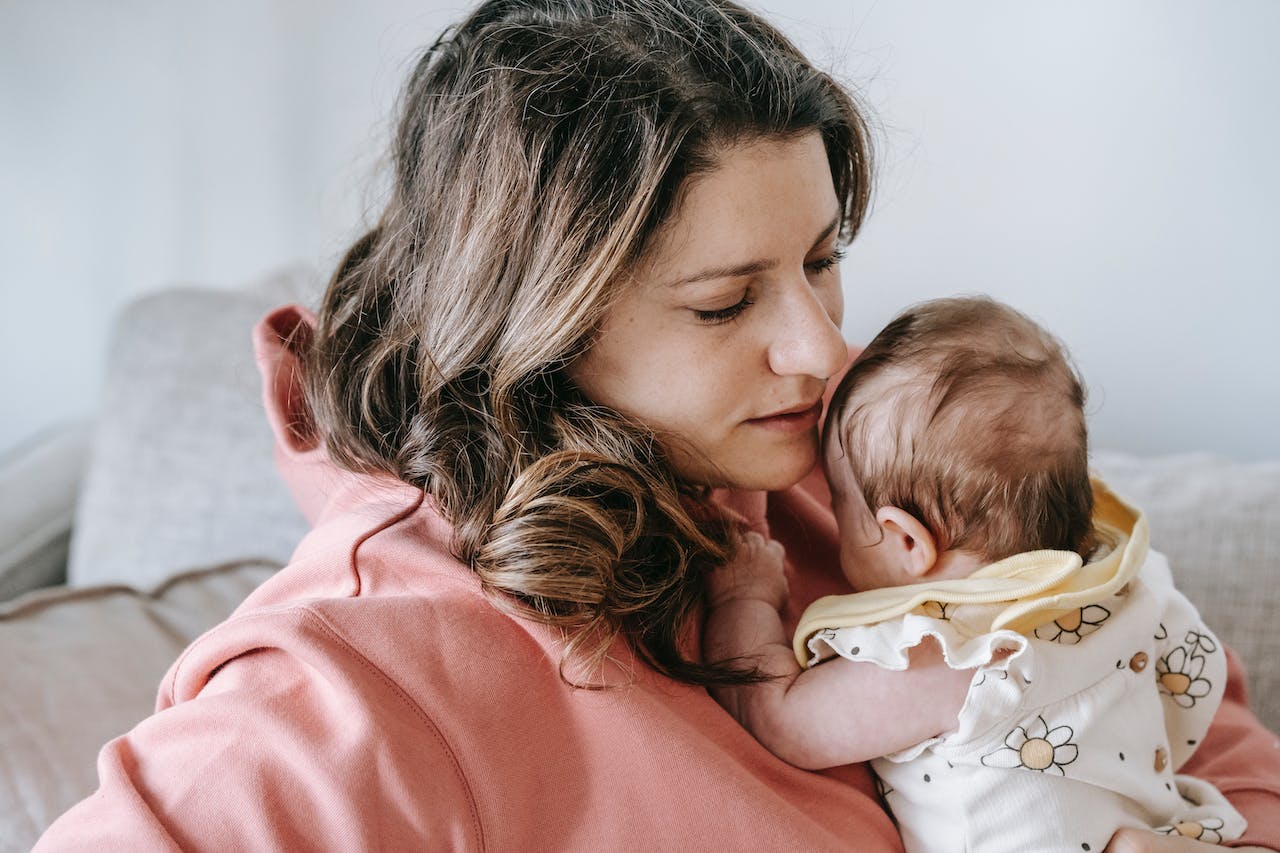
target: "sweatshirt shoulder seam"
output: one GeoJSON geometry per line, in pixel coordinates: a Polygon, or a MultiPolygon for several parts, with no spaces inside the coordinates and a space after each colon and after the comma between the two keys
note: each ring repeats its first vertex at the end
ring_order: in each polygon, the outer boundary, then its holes
{"type": "Polygon", "coordinates": [[[358,650],[321,614],[306,604],[299,604],[294,609],[299,615],[315,624],[317,628],[329,638],[333,644],[389,688],[399,701],[424,723],[448,759],[455,778],[465,794],[472,816],[472,828],[477,850],[484,850],[484,832],[474,793],[455,751],[430,714],[396,682],[358,650]]]}

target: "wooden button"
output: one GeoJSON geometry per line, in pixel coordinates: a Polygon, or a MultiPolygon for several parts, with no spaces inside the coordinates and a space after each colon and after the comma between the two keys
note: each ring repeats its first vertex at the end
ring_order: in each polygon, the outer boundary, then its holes
{"type": "Polygon", "coordinates": [[[1138,652],[1129,660],[1129,666],[1135,673],[1143,671],[1146,667],[1148,662],[1148,655],[1144,652],[1138,652]]]}
{"type": "Polygon", "coordinates": [[[1155,752],[1154,761],[1154,768],[1156,772],[1163,772],[1168,763],[1167,754],[1164,748],[1157,748],[1155,752]]]}

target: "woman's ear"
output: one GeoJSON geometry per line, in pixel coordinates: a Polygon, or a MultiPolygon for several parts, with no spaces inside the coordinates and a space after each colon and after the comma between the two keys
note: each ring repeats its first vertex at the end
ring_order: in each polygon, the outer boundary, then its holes
{"type": "Polygon", "coordinates": [[[316,449],[321,443],[305,397],[300,357],[310,345],[316,324],[316,315],[299,305],[286,305],[271,312],[255,326],[253,335],[255,352],[263,384],[263,400],[269,422],[275,435],[277,446],[286,453],[303,454],[316,449]]]}
{"type": "Polygon", "coordinates": [[[876,511],[875,517],[881,528],[885,539],[884,546],[895,566],[907,577],[922,578],[932,570],[937,561],[936,541],[926,526],[911,514],[900,508],[892,506],[883,506],[876,511]]]}

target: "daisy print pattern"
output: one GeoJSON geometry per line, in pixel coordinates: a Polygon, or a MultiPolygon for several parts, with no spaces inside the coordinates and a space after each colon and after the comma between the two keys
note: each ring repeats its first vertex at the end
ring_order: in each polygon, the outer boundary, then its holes
{"type": "Polygon", "coordinates": [[[1068,613],[1048,624],[1035,628],[1034,635],[1039,639],[1062,644],[1073,645],[1079,643],[1082,639],[1100,628],[1111,616],[1110,611],[1100,605],[1092,604],[1068,613]]]}
{"type": "Polygon", "coordinates": [[[939,620],[950,621],[951,617],[950,611],[956,606],[952,603],[945,603],[931,600],[923,602],[917,610],[924,615],[939,620]]]}
{"type": "Polygon", "coordinates": [[[1195,840],[1208,843],[1220,844],[1223,840],[1222,830],[1225,822],[1218,818],[1206,818],[1195,821],[1190,820],[1155,828],[1155,832],[1171,836],[1176,835],[1195,840]]]}
{"type": "Polygon", "coordinates": [[[1066,775],[1064,767],[1074,762],[1078,756],[1078,746],[1072,742],[1074,731],[1070,726],[1062,725],[1051,728],[1042,716],[1038,716],[1028,726],[1016,726],[1006,737],[1002,748],[981,757],[981,762],[984,766],[998,768],[1022,768],[1062,776],[1066,775]]]}
{"type": "Polygon", "coordinates": [[[1205,654],[1217,651],[1217,646],[1212,637],[1196,631],[1190,631],[1186,636],[1184,645],[1177,646],[1166,655],[1158,659],[1156,665],[1157,679],[1161,692],[1168,696],[1180,707],[1186,709],[1193,708],[1198,700],[1210,694],[1213,688],[1211,682],[1202,676],[1206,661],[1205,654]]]}
{"type": "Polygon", "coordinates": [[[1185,644],[1196,651],[1208,654],[1215,652],[1217,649],[1217,644],[1214,637],[1208,634],[1199,631],[1191,630],[1186,635],[1184,639],[1185,644]]]}

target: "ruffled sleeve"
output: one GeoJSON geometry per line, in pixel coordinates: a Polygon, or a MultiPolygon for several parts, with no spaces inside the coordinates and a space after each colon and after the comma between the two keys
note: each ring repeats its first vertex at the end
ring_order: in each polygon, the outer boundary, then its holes
{"type": "Polygon", "coordinates": [[[1018,707],[1030,679],[1033,650],[1025,636],[1010,630],[973,633],[965,630],[967,621],[982,622],[982,615],[971,611],[984,608],[945,607],[930,601],[926,606],[901,617],[872,625],[822,629],[809,638],[810,666],[837,656],[851,660],[871,662],[889,670],[906,670],[909,664],[909,651],[929,636],[937,643],[949,668],[975,671],[957,731],[919,743],[887,757],[893,761],[909,761],[931,746],[942,742],[965,743],[1018,707]],[[982,702],[973,701],[976,687],[981,687],[982,702]],[[937,615],[924,612],[933,609],[937,615]]]}

